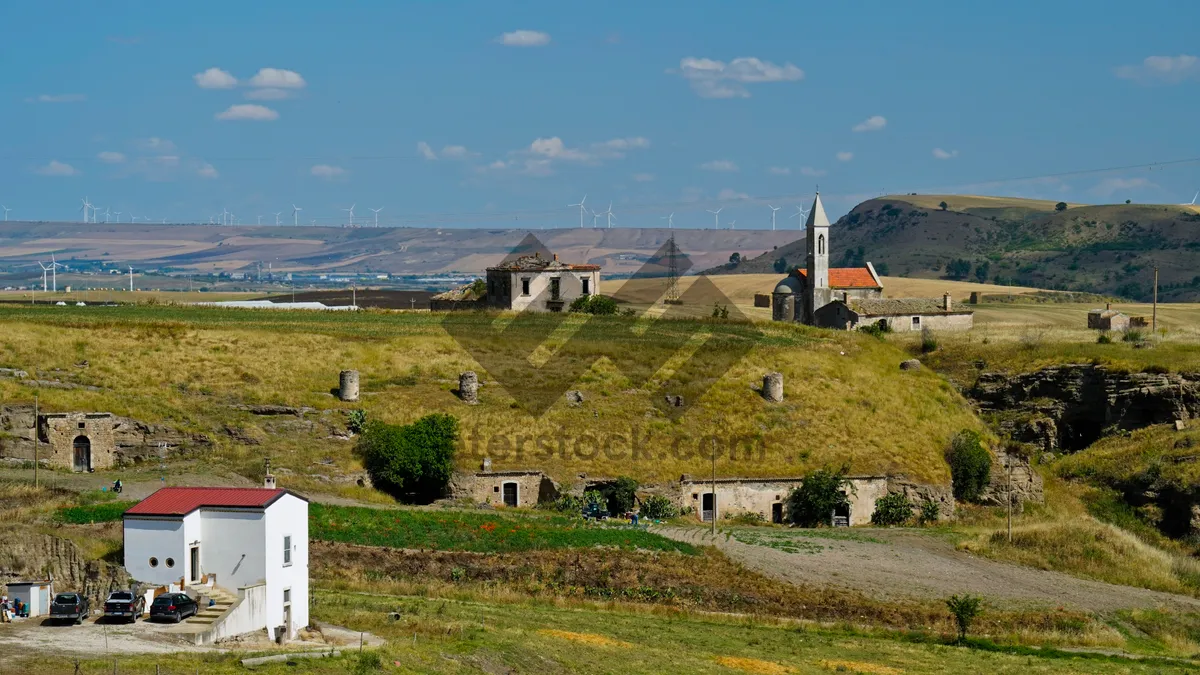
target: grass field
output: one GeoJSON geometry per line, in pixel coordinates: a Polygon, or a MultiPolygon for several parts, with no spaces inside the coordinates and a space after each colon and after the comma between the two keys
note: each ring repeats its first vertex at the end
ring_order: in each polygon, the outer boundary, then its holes
{"type": "MultiPolygon", "coordinates": [[[[933,372],[902,373],[897,366],[907,355],[892,345],[863,335],[818,331],[795,325],[676,320],[639,323],[626,318],[539,317],[498,339],[491,315],[456,314],[461,339],[450,338],[440,314],[367,312],[345,314],[157,306],[39,308],[0,306],[0,364],[100,389],[40,389],[43,409],[106,411],[211,436],[219,463],[254,476],[266,454],[302,481],[328,459],[345,471],[359,468],[348,443],[330,435],[344,426],[343,412],[361,406],[370,417],[404,424],[432,411],[456,414],[465,433],[461,466],[472,467],[487,453],[496,469],[537,467],[568,484],[582,471],[591,476],[631,475],[645,482],[710,471],[705,437],[717,437],[721,475],[798,475],[819,465],[849,461],[853,473],[906,474],[918,480],[945,482],[948,475],[941,448],[961,428],[982,428],[964,400],[933,372]],[[257,417],[235,405],[278,404],[315,408],[307,426],[282,427],[280,420],[257,417]],[[329,393],[343,367],[361,371],[364,394],[359,404],[340,404],[329,393]],[[460,371],[477,370],[485,384],[479,406],[464,406],[453,394],[460,371]],[[769,370],[785,374],[786,402],[767,406],[754,389],[769,370]],[[532,415],[496,381],[503,376],[520,396],[552,404],[543,415],[532,415]],[[692,405],[680,419],[668,416],[661,405],[664,393],[681,393],[692,405]],[[585,405],[570,408],[559,396],[570,387],[584,392],[585,405]],[[532,437],[554,438],[551,452],[535,453],[532,437]],[[257,440],[257,445],[236,441],[226,430],[257,440]]],[[[14,380],[0,380],[0,399],[32,402],[33,389],[14,380]]]]}
{"type": "Polygon", "coordinates": [[[406,549],[450,550],[476,552],[505,552],[601,546],[619,548],[695,553],[695,547],[640,530],[587,523],[563,516],[525,516],[515,517],[466,511],[390,510],[311,504],[310,509],[310,535],[313,539],[343,543],[406,549]]]}

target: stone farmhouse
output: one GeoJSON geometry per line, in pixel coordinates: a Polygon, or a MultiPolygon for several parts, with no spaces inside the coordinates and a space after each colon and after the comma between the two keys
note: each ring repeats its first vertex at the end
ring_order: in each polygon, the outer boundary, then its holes
{"type": "MultiPolygon", "coordinates": [[[[718,478],[715,482],[711,480],[691,478],[685,475],[680,480],[676,502],[682,511],[692,508],[695,517],[703,522],[710,522],[713,516],[715,494],[715,509],[718,519],[749,513],[759,514],[766,522],[783,523],[786,516],[785,503],[791,491],[799,487],[804,479],[799,477],[779,478],[718,478]]],[[[888,478],[881,476],[848,476],[851,488],[847,494],[850,503],[848,508],[833,515],[837,524],[853,526],[870,524],[877,500],[888,494],[888,478]]]]}
{"type": "Polygon", "coordinates": [[[204,643],[266,629],[274,639],[291,638],[309,623],[308,528],[308,500],[293,493],[273,487],[275,477],[268,475],[266,488],[193,487],[163,487],[124,513],[124,566],[133,578],[162,592],[183,590],[191,595],[223,599],[187,623],[196,623],[195,642],[204,643]]]}
{"type": "Polygon", "coordinates": [[[928,328],[940,330],[969,330],[973,324],[973,311],[954,309],[948,295],[940,299],[883,299],[883,285],[873,265],[868,261],[863,267],[847,268],[829,268],[830,223],[818,193],[815,198],[806,223],[807,267],[794,269],[787,277],[778,283],[772,294],[772,318],[776,321],[792,321],[820,327],[850,330],[870,324],[885,325],[893,330],[904,331],[928,328]]]}
{"type": "Polygon", "coordinates": [[[600,266],[589,264],[572,264],[559,261],[556,253],[551,259],[544,258],[539,252],[509,260],[486,270],[486,305],[492,309],[560,312],[578,297],[591,295],[598,292],[600,280],[600,266]]]}
{"type": "Polygon", "coordinates": [[[101,412],[90,413],[76,412],[72,413],[47,413],[39,415],[37,432],[46,446],[42,457],[48,459],[50,465],[70,469],[77,472],[88,472],[98,469],[109,469],[116,463],[115,418],[111,413],[101,412]]]}
{"type": "Polygon", "coordinates": [[[1087,321],[1088,328],[1098,330],[1114,330],[1118,331],[1127,330],[1131,324],[1130,317],[1119,311],[1112,309],[1111,304],[1106,304],[1105,309],[1094,309],[1089,311],[1087,321]]]}

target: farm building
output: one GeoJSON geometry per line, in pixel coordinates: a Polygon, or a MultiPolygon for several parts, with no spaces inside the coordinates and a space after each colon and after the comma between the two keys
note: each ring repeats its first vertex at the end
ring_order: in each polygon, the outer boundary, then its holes
{"type": "Polygon", "coordinates": [[[558,497],[558,490],[551,479],[541,471],[529,470],[491,471],[486,469],[479,472],[459,472],[455,474],[450,491],[453,497],[470,499],[478,503],[485,504],[504,505],[510,507],[533,507],[539,503],[552,501],[558,497]]]}
{"type": "Polygon", "coordinates": [[[90,413],[75,412],[71,413],[47,413],[38,415],[38,433],[41,441],[47,444],[48,450],[42,457],[48,458],[51,465],[70,469],[77,472],[83,472],[111,468],[115,463],[114,415],[104,412],[90,413]]]}
{"type": "Polygon", "coordinates": [[[231,607],[213,620],[205,642],[265,629],[274,637],[292,637],[309,623],[308,526],[308,500],[278,488],[163,487],[127,511],[124,516],[124,564],[132,578],[149,585],[195,589],[210,586],[236,598],[231,607]]]}
{"type": "Polygon", "coordinates": [[[927,326],[947,330],[969,330],[973,324],[973,313],[969,310],[952,310],[948,299],[883,299],[883,283],[871,262],[861,267],[829,268],[830,224],[818,193],[815,198],[806,223],[807,264],[805,268],[797,268],[777,284],[772,294],[772,320],[777,321],[791,321],[827,328],[850,329],[870,323],[885,322],[895,330],[920,330],[927,326]]]}
{"type": "Polygon", "coordinates": [[[6,585],[7,589],[7,594],[11,600],[18,600],[28,606],[30,618],[49,614],[50,603],[54,593],[52,580],[38,580],[36,581],[22,581],[10,582],[6,585]]]}
{"type": "MultiPolygon", "coordinates": [[[[718,478],[715,482],[715,507],[718,520],[746,513],[758,513],[766,522],[783,523],[786,516],[785,503],[790,492],[803,483],[803,478],[718,478]]],[[[845,518],[844,523],[852,526],[870,524],[876,501],[888,493],[888,478],[881,476],[850,476],[849,508],[843,512],[834,514],[836,518],[845,518]]],[[[693,509],[695,517],[704,522],[711,522],[714,509],[714,481],[683,476],[680,480],[677,503],[681,510],[693,509]]]]}
{"type": "Polygon", "coordinates": [[[1130,317],[1119,311],[1111,308],[1111,304],[1107,304],[1105,309],[1094,309],[1089,311],[1087,321],[1088,328],[1096,330],[1127,330],[1130,326],[1130,317]]]}
{"type": "Polygon", "coordinates": [[[531,255],[523,255],[488,268],[486,272],[486,304],[492,309],[560,312],[578,297],[590,295],[598,291],[600,282],[600,266],[591,264],[572,264],[559,261],[557,254],[549,259],[536,252],[531,255]]]}
{"type": "Polygon", "coordinates": [[[819,309],[817,313],[817,326],[852,330],[865,325],[878,325],[894,332],[919,331],[926,329],[945,331],[970,330],[973,325],[973,312],[969,310],[955,310],[950,294],[945,294],[942,300],[924,299],[838,299],[819,309]]]}

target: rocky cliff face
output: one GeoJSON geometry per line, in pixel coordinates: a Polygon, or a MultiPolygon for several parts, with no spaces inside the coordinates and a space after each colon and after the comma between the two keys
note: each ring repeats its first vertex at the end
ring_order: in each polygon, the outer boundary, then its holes
{"type": "MultiPolygon", "coordinates": [[[[165,425],[155,425],[124,417],[113,417],[113,434],[117,462],[123,464],[131,464],[158,457],[159,448],[164,447],[171,453],[207,447],[211,445],[211,439],[203,434],[189,434],[165,425]]],[[[31,460],[33,456],[34,440],[34,411],[32,405],[0,405],[0,458],[31,460]]]]}
{"type": "Polygon", "coordinates": [[[0,584],[18,580],[44,579],[48,574],[55,582],[55,591],[80,591],[89,597],[94,606],[105,599],[110,591],[130,588],[130,578],[122,566],[87,559],[71,540],[43,534],[31,533],[27,529],[0,531],[0,537],[5,542],[0,548],[0,584]]]}
{"type": "Polygon", "coordinates": [[[1200,373],[1178,374],[1130,373],[1090,364],[1070,364],[1015,376],[997,373],[984,373],[966,394],[980,406],[982,412],[993,416],[1001,431],[1017,441],[1033,444],[1044,453],[1071,452],[1085,448],[1110,431],[1128,430],[1200,416],[1200,373]]]}

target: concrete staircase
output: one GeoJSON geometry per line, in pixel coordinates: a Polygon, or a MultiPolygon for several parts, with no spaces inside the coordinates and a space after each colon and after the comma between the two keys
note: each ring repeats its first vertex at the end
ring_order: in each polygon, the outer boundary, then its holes
{"type": "Polygon", "coordinates": [[[215,604],[201,606],[197,614],[185,620],[185,624],[193,626],[201,626],[207,629],[216,624],[223,616],[238,601],[237,597],[215,585],[203,593],[213,600],[215,604]]]}

